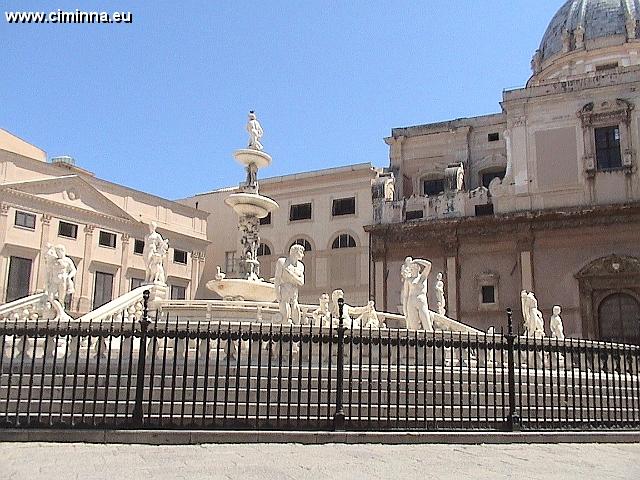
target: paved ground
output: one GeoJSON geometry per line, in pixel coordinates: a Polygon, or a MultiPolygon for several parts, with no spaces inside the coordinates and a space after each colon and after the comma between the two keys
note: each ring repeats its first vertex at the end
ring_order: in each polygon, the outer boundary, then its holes
{"type": "Polygon", "coordinates": [[[519,445],[340,445],[258,444],[171,446],[27,443],[0,443],[0,479],[83,479],[149,480],[178,479],[278,479],[413,479],[500,479],[504,478],[531,479],[640,479],[640,444],[569,444],[519,445]]]}

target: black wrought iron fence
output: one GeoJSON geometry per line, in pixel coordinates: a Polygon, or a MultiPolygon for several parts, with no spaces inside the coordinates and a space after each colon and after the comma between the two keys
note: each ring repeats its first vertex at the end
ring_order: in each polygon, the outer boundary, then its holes
{"type": "Polygon", "coordinates": [[[0,325],[0,424],[5,427],[122,428],[297,429],[405,430],[484,429],[496,430],[537,429],[636,428],[640,426],[640,347],[589,341],[523,337],[513,334],[510,314],[507,332],[494,335],[385,329],[346,329],[340,324],[329,327],[208,322],[186,323],[167,315],[148,321],[146,302],[142,319],[132,322],[121,317],[97,324],[6,322],[0,325]]]}

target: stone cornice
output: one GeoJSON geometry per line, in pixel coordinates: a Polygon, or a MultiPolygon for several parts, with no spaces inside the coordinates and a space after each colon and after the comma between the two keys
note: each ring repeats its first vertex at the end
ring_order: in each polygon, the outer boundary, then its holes
{"type": "Polygon", "coordinates": [[[435,241],[444,246],[451,245],[450,238],[472,237],[489,241],[497,238],[516,241],[521,249],[530,248],[535,232],[540,231],[611,225],[635,222],[640,223],[640,203],[575,209],[565,209],[519,212],[509,214],[475,217],[464,217],[453,219],[414,221],[407,223],[376,225],[367,225],[364,230],[371,234],[372,243],[376,237],[384,238],[387,242],[402,243],[423,242],[427,240],[435,241]]]}

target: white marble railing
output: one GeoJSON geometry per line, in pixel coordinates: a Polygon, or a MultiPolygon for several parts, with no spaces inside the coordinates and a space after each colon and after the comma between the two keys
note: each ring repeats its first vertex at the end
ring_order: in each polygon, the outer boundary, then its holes
{"type": "Polygon", "coordinates": [[[91,311],[76,320],[82,324],[87,323],[97,324],[104,322],[118,321],[131,322],[141,318],[143,310],[143,293],[147,290],[153,290],[154,286],[148,285],[144,285],[134,289],[96,309],[91,311]]]}
{"type": "Polygon", "coordinates": [[[48,310],[48,297],[46,293],[39,293],[16,300],[0,306],[0,321],[5,320],[14,320],[18,319],[23,320],[36,320],[42,317],[45,310],[48,310]]]}

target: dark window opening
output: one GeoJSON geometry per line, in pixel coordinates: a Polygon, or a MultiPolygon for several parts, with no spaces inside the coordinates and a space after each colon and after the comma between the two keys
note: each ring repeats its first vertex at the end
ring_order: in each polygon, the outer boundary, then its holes
{"type": "Polygon", "coordinates": [[[620,147],[620,132],[618,126],[595,128],[595,136],[596,152],[597,166],[598,170],[610,170],[622,167],[622,161],[620,147]]]}
{"type": "Polygon", "coordinates": [[[305,239],[297,239],[292,243],[290,247],[297,244],[303,246],[305,252],[311,251],[312,249],[311,245],[309,241],[305,239]]]}
{"type": "Polygon", "coordinates": [[[182,250],[174,249],[174,263],[185,264],[187,264],[187,252],[182,250]]]}
{"type": "Polygon", "coordinates": [[[58,235],[62,237],[73,238],[77,238],[77,234],[78,226],[75,224],[68,223],[60,220],[59,224],[58,235]]]}
{"type": "Polygon", "coordinates": [[[613,63],[598,65],[595,67],[595,71],[598,72],[608,70],[615,69],[619,66],[617,62],[613,62],[613,63]]]}
{"type": "Polygon", "coordinates": [[[143,285],[144,281],[144,279],[138,278],[131,278],[131,290],[133,290],[143,285]]]}
{"type": "Polygon", "coordinates": [[[171,287],[171,299],[174,300],[185,300],[186,298],[186,287],[183,286],[173,285],[171,287]]]}
{"type": "Polygon", "coordinates": [[[272,220],[271,213],[270,211],[265,217],[259,219],[260,226],[261,225],[270,225],[272,220]]]}
{"type": "Polygon", "coordinates": [[[476,205],[475,208],[475,215],[478,216],[493,215],[494,213],[494,209],[493,204],[486,204],[484,205],[476,205]]]}
{"type": "Polygon", "coordinates": [[[100,231],[99,236],[99,245],[111,248],[115,248],[116,246],[116,234],[108,232],[102,231],[100,231]]]}
{"type": "Polygon", "coordinates": [[[491,304],[495,303],[495,288],[492,284],[488,286],[482,286],[481,292],[482,296],[482,303],[485,304],[491,304]]]}
{"type": "Polygon", "coordinates": [[[414,211],[407,211],[406,214],[406,220],[409,221],[413,220],[422,219],[423,217],[423,211],[421,210],[418,210],[414,211]]]}
{"type": "Polygon", "coordinates": [[[333,241],[332,245],[332,249],[351,248],[356,247],[356,243],[353,237],[348,234],[341,234],[333,241]]]}
{"type": "Polygon", "coordinates": [[[20,211],[16,211],[15,218],[15,225],[18,226],[30,229],[35,229],[36,217],[34,214],[29,213],[20,211]]]}
{"type": "Polygon", "coordinates": [[[144,250],[145,243],[144,240],[135,239],[134,244],[134,253],[137,254],[143,254],[144,250]]]}
{"type": "Polygon", "coordinates": [[[93,309],[96,309],[112,300],[113,278],[114,278],[113,274],[101,272],[95,272],[94,296],[93,309]]]}
{"type": "Polygon", "coordinates": [[[303,204],[292,205],[290,208],[290,221],[295,221],[300,220],[311,219],[312,211],[312,207],[311,203],[307,203],[303,204]]]}
{"type": "Polygon", "coordinates": [[[351,198],[334,199],[332,203],[332,215],[335,216],[355,214],[355,197],[349,197],[351,198]]]}
{"type": "Polygon", "coordinates": [[[263,243],[261,243],[258,248],[257,251],[257,256],[267,256],[271,255],[271,251],[269,246],[263,243]]]}
{"type": "Polygon", "coordinates": [[[500,138],[499,133],[495,132],[497,133],[489,133],[488,136],[488,142],[494,142],[499,141],[500,138]]]}
{"type": "Polygon", "coordinates": [[[438,195],[444,192],[445,186],[444,179],[436,179],[432,180],[423,180],[423,192],[425,196],[433,196],[438,195]]]}
{"type": "Polygon", "coordinates": [[[9,270],[7,282],[6,299],[7,303],[17,299],[27,297],[29,293],[32,265],[32,260],[27,258],[11,256],[9,262],[9,270]]]}
{"type": "Polygon", "coordinates": [[[499,171],[487,172],[482,174],[482,185],[487,188],[489,188],[489,185],[494,178],[498,178],[503,179],[506,173],[506,170],[497,170],[499,171]]]}

